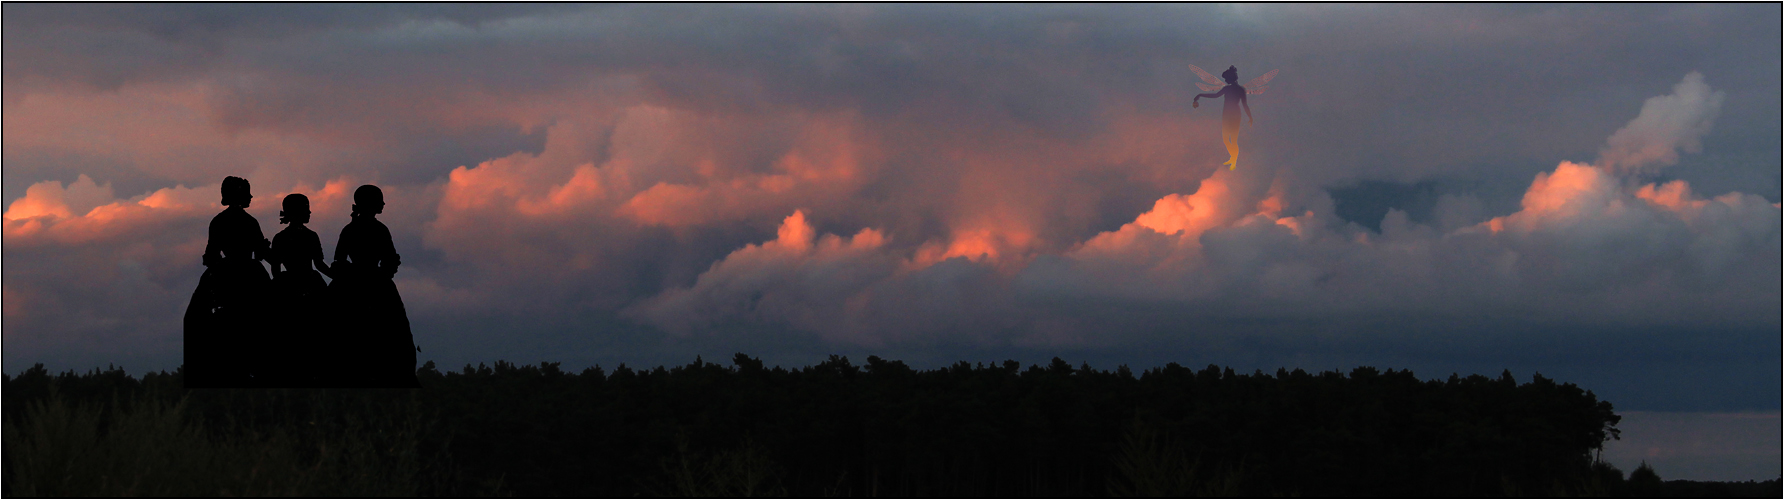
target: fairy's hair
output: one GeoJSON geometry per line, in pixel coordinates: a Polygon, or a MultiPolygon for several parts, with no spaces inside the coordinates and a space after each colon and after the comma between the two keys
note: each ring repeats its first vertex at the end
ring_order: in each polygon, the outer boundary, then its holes
{"type": "Polygon", "coordinates": [[[1237,77],[1237,71],[1235,66],[1228,66],[1230,67],[1221,74],[1222,78],[1226,80],[1227,83],[1231,84],[1236,83],[1237,77]]]}

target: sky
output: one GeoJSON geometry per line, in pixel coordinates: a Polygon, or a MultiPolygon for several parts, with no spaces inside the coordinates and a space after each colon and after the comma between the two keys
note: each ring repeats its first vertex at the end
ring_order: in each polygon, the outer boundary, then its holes
{"type": "Polygon", "coordinates": [[[325,252],[331,252],[358,185],[380,185],[402,267],[396,278],[423,358],[447,368],[497,361],[652,366],[749,354],[782,366],[809,366],[832,354],[903,359],[915,366],[1060,358],[1101,368],[1215,364],[1243,369],[1408,368],[1427,378],[1506,370],[1579,384],[1622,409],[1707,423],[1731,414],[1777,422],[1781,405],[1780,182],[1780,7],[1775,4],[1701,5],[431,5],[4,5],[3,371],[122,366],[136,373],[180,364],[182,313],[202,271],[199,259],[224,175],[247,177],[257,198],[250,210],[268,235],[278,232],[277,201],[290,192],[310,196],[325,252]],[[1279,69],[1267,92],[1253,96],[1238,169],[1225,170],[1218,106],[1192,107],[1196,65],[1214,72],[1235,65],[1242,81],[1279,69]]]}

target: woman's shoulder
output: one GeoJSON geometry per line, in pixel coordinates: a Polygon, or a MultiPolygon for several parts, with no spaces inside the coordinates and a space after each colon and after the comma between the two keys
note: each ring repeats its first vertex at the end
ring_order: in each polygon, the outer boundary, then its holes
{"type": "Polygon", "coordinates": [[[229,207],[224,210],[213,217],[211,224],[213,227],[249,224],[258,224],[257,219],[238,207],[229,207]]]}
{"type": "Polygon", "coordinates": [[[370,217],[363,217],[359,219],[364,223],[366,229],[369,230],[387,234],[389,233],[388,227],[384,224],[379,219],[370,217]]]}
{"type": "Polygon", "coordinates": [[[244,210],[237,207],[227,207],[212,218],[213,222],[230,220],[230,219],[238,217],[240,215],[246,215],[244,210]]]}
{"type": "Polygon", "coordinates": [[[386,225],[376,218],[368,217],[357,217],[348,223],[346,227],[358,230],[370,230],[387,229],[386,225]]]}
{"type": "Polygon", "coordinates": [[[375,219],[367,217],[356,216],[351,218],[349,222],[343,227],[343,232],[352,231],[356,232],[368,229],[375,225],[379,225],[375,219]]]}
{"type": "Polygon", "coordinates": [[[282,239],[303,240],[316,240],[318,237],[315,232],[302,225],[291,225],[278,233],[274,238],[275,242],[282,239]]]}
{"type": "Polygon", "coordinates": [[[350,235],[357,237],[362,234],[369,236],[381,234],[388,235],[390,230],[380,221],[374,218],[368,217],[354,217],[342,230],[343,237],[350,235]]]}

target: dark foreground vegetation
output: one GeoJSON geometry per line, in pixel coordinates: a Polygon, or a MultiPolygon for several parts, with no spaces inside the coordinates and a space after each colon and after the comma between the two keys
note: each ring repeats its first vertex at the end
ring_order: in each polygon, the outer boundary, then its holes
{"type": "Polygon", "coordinates": [[[149,373],[138,380],[117,369],[50,376],[40,365],[4,382],[4,495],[19,496],[779,496],[1055,497],[1116,496],[1740,496],[1779,497],[1779,481],[1738,483],[1665,482],[1644,466],[1628,476],[1593,459],[1595,449],[1617,433],[1611,404],[1578,387],[1535,376],[1520,385],[1510,374],[1422,380],[1405,371],[1235,373],[1218,367],[1099,371],[1055,359],[1049,366],[961,364],[928,372],[872,357],[860,366],[838,357],[802,370],[771,368],[740,354],[729,367],[700,361],[674,368],[561,371],[558,365],[474,367],[442,374],[430,363],[418,371],[424,389],[182,389],[181,373],[149,373]]]}

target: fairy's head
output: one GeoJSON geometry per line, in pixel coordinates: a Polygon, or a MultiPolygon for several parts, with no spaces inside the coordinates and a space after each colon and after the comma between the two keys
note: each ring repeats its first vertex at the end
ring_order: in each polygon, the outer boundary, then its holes
{"type": "Polygon", "coordinates": [[[302,224],[308,223],[311,215],[308,197],[302,194],[294,193],[286,196],[282,202],[282,209],[279,213],[280,217],[279,222],[283,224],[297,223],[302,224]]]}
{"type": "Polygon", "coordinates": [[[1230,67],[1221,74],[1222,78],[1229,84],[1236,84],[1237,76],[1237,71],[1235,66],[1228,66],[1230,67]]]}
{"type": "Polygon", "coordinates": [[[227,176],[222,183],[221,190],[222,197],[221,202],[225,206],[245,208],[251,204],[250,184],[245,179],[233,176],[227,176]]]}

